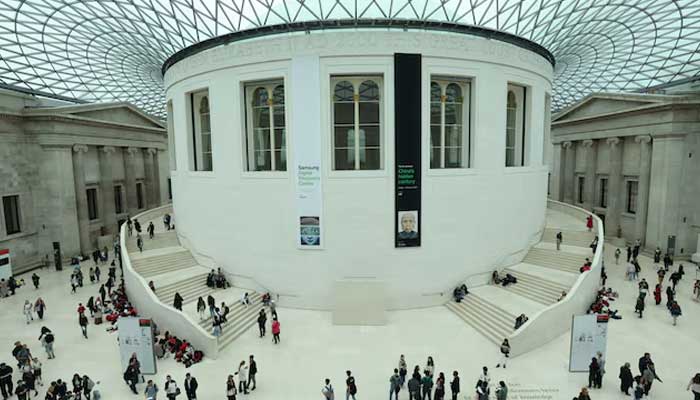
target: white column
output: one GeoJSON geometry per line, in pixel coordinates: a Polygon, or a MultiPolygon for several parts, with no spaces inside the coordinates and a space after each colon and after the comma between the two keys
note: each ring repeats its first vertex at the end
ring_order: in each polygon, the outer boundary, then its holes
{"type": "Polygon", "coordinates": [[[608,179],[608,193],[606,219],[606,236],[612,238],[617,238],[617,233],[620,226],[620,215],[622,211],[623,195],[624,191],[622,187],[622,148],[619,138],[614,137],[606,139],[606,143],[610,148],[610,163],[608,179]]]}
{"type": "Polygon", "coordinates": [[[153,159],[153,155],[156,150],[151,148],[143,149],[144,170],[145,178],[146,203],[146,208],[153,208],[156,206],[155,199],[155,194],[156,188],[154,166],[153,159]]]}
{"type": "Polygon", "coordinates": [[[552,151],[551,164],[549,168],[551,175],[549,185],[550,183],[550,192],[549,196],[551,199],[561,201],[563,197],[563,174],[562,143],[554,143],[552,151]]]}
{"type": "Polygon", "coordinates": [[[589,210],[593,210],[594,205],[598,204],[595,196],[596,178],[597,156],[597,150],[596,141],[592,140],[584,140],[583,144],[585,151],[585,173],[584,196],[584,207],[589,210]]]}
{"type": "Polygon", "coordinates": [[[99,152],[100,185],[101,199],[101,215],[105,234],[115,234],[117,230],[115,209],[114,186],[112,167],[113,159],[112,155],[115,151],[115,148],[111,146],[103,146],[99,152]]]}
{"type": "Polygon", "coordinates": [[[564,186],[564,202],[571,204],[574,204],[574,181],[576,149],[574,143],[570,141],[567,141],[561,144],[565,151],[565,156],[564,179],[563,178],[564,186]]]}
{"type": "Polygon", "coordinates": [[[139,149],[132,147],[124,148],[124,167],[125,173],[127,208],[130,215],[132,216],[136,214],[138,210],[138,206],[136,190],[135,162],[136,156],[139,152],[139,149]]]}
{"type": "Polygon", "coordinates": [[[81,254],[89,254],[92,250],[92,246],[90,242],[89,221],[85,179],[84,155],[89,150],[87,145],[78,144],[73,146],[73,164],[76,198],[76,205],[78,216],[78,222],[80,241],[81,254]]]}

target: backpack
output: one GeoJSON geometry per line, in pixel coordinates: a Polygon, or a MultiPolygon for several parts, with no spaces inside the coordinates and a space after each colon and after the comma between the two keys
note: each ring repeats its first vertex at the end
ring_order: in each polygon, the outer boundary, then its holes
{"type": "Polygon", "coordinates": [[[52,343],[54,342],[54,338],[53,334],[49,333],[45,335],[45,342],[48,343],[52,343]]]}

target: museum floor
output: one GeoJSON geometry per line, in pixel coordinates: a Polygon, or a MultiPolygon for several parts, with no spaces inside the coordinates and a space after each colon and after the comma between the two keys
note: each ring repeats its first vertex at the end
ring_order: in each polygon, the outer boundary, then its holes
{"type": "MultiPolygon", "coordinates": [[[[217,360],[208,359],[188,369],[170,359],[159,363],[156,381],[162,389],[166,374],[172,375],[181,386],[186,372],[190,372],[199,380],[199,399],[225,399],[225,376],[233,373],[240,361],[254,354],[258,364],[258,389],[248,396],[258,399],[321,399],[320,389],[326,376],[332,380],[338,399],[344,398],[344,370],[351,369],[357,379],[359,399],[380,399],[387,396],[389,378],[401,354],[405,354],[410,369],[417,364],[423,366],[428,355],[434,358],[437,372],[460,371],[463,391],[459,399],[473,398],[472,388],[483,366],[488,366],[495,381],[505,380],[512,390],[509,399],[571,399],[587,381],[587,373],[568,373],[569,334],[565,334],[542,348],[511,360],[507,370],[494,368],[498,358],[498,349],[444,306],[407,311],[389,312],[387,326],[375,327],[332,326],[330,313],[280,308],[281,344],[273,345],[270,336],[260,339],[255,326],[225,349],[217,360]]],[[[40,291],[32,289],[28,275],[23,276],[30,285],[19,290],[17,295],[0,301],[0,345],[3,350],[0,360],[16,367],[10,353],[15,340],[26,342],[43,363],[44,382],[58,379],[70,380],[73,373],[86,374],[98,382],[104,399],[123,399],[136,398],[122,381],[116,333],[106,333],[105,325],[88,327],[89,340],[83,339],[77,322],[76,306],[97,293],[98,285],[88,285],[74,295],[70,295],[69,270],[59,272],[44,270],[38,272],[42,279],[40,291]],[[45,319],[27,325],[22,314],[22,304],[26,298],[33,301],[41,295],[47,304],[45,319]],[[48,360],[37,339],[42,323],[56,332],[55,360],[48,360]]],[[[630,362],[636,375],[637,359],[646,351],[650,352],[663,383],[654,382],[650,399],[689,399],[693,396],[685,390],[690,377],[700,371],[698,358],[700,338],[700,304],[690,301],[695,270],[686,263],[686,277],[681,281],[677,296],[684,312],[677,326],[673,327],[665,306],[648,301],[644,319],[637,318],[633,311],[637,292],[636,284],[624,280],[623,265],[616,266],[612,257],[614,247],[606,248],[606,263],[609,277],[608,284],[620,293],[620,299],[614,304],[624,318],[610,322],[606,372],[602,390],[592,390],[591,399],[596,400],[628,398],[619,392],[617,375],[621,364],[630,362]]],[[[656,281],[650,259],[641,257],[643,275],[651,283],[656,281]]],[[[406,390],[400,393],[400,399],[408,399],[406,390]]]]}

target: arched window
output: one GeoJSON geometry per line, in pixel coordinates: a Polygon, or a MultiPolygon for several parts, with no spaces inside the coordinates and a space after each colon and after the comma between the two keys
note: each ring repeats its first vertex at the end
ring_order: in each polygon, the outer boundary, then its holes
{"type": "Polygon", "coordinates": [[[525,114],[526,94],[526,87],[513,84],[508,84],[506,108],[506,132],[505,155],[505,167],[524,166],[526,161],[526,154],[527,142],[525,124],[526,118],[525,114]]]}
{"type": "Polygon", "coordinates": [[[248,161],[247,166],[249,171],[286,171],[286,134],[285,97],[284,84],[280,81],[271,81],[246,85],[247,111],[247,135],[248,161]]]}
{"type": "Polygon", "coordinates": [[[430,143],[431,147],[430,158],[431,168],[469,168],[469,150],[470,140],[468,95],[470,91],[470,82],[466,80],[434,77],[430,89],[430,143]]]}
{"type": "Polygon", "coordinates": [[[192,171],[213,171],[212,146],[212,141],[210,103],[208,90],[202,90],[188,94],[188,106],[189,110],[188,114],[191,130],[189,135],[188,142],[191,151],[189,153],[189,166],[192,171]]]}
{"type": "Polygon", "coordinates": [[[335,170],[376,170],[382,168],[381,144],[382,140],[381,117],[381,78],[345,77],[332,79],[333,119],[333,165],[335,170]]]}
{"type": "Polygon", "coordinates": [[[201,151],[202,171],[213,171],[212,154],[211,129],[210,122],[210,110],[208,96],[204,96],[200,101],[199,110],[200,125],[201,129],[200,135],[201,139],[201,151]]]}

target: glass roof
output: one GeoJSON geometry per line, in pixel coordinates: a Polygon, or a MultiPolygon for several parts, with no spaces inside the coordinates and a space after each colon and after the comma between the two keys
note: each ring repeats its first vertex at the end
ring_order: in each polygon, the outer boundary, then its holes
{"type": "Polygon", "coordinates": [[[602,91],[634,91],[680,79],[693,77],[700,73],[700,1],[694,0],[237,0],[0,0],[0,86],[10,86],[60,97],[91,101],[128,101],[155,115],[163,116],[165,111],[161,69],[163,62],[177,51],[206,39],[237,31],[293,22],[358,19],[416,20],[474,25],[507,32],[534,41],[551,51],[556,59],[553,110],[561,109],[591,92],[602,91]]]}

